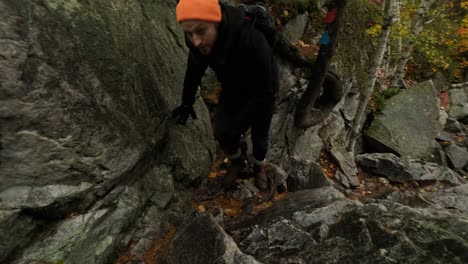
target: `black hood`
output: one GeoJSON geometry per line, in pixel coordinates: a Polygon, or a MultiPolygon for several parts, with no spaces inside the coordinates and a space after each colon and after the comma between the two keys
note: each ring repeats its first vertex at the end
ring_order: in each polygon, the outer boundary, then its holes
{"type": "Polygon", "coordinates": [[[218,56],[222,54],[226,54],[230,49],[234,45],[237,43],[239,37],[239,33],[244,23],[244,18],[241,11],[235,7],[223,4],[220,4],[222,12],[222,20],[219,26],[217,40],[213,52],[213,56],[218,56]]]}

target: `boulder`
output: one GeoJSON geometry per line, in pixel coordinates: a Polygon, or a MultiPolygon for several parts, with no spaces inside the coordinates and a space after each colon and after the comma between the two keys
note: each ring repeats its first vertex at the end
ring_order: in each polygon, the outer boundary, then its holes
{"type": "Polygon", "coordinates": [[[364,203],[348,200],[335,194],[332,188],[324,187],[322,188],[294,193],[270,207],[254,218],[246,220],[236,229],[229,230],[231,234],[238,237],[240,248],[263,263],[389,263],[426,261],[433,263],[466,263],[468,259],[468,216],[443,209],[428,208],[414,208],[389,200],[369,200],[364,203]],[[300,204],[304,200],[311,201],[306,204],[300,204]]]}
{"type": "Polygon", "coordinates": [[[452,106],[463,105],[467,103],[468,103],[468,96],[463,88],[459,88],[461,89],[453,89],[449,90],[449,92],[450,102],[452,106]]]}
{"type": "Polygon", "coordinates": [[[468,124],[468,103],[466,103],[462,105],[454,105],[450,107],[449,112],[449,116],[459,121],[464,124],[468,124]]]}
{"type": "MultiPolygon", "coordinates": [[[[26,263],[30,261],[60,263],[110,263],[119,250],[126,246],[137,217],[153,206],[158,208],[161,222],[176,221],[184,211],[177,209],[168,213],[179,194],[208,174],[215,152],[215,144],[212,134],[209,113],[200,99],[194,104],[199,118],[184,126],[176,125],[169,117],[170,111],[180,103],[187,52],[184,48],[183,34],[174,18],[175,1],[128,1],[124,2],[88,1],[0,1],[0,183],[0,200],[2,240],[0,251],[0,262],[26,263]],[[157,167],[164,168],[165,177],[160,174],[157,167]],[[176,192],[174,184],[180,185],[176,192]]],[[[190,199],[184,198],[187,205],[190,199]]]]}
{"type": "Polygon", "coordinates": [[[447,168],[434,163],[416,159],[401,160],[393,154],[387,153],[374,153],[372,154],[364,154],[357,156],[357,163],[366,171],[377,176],[383,176],[387,178],[391,181],[400,183],[412,181],[444,181],[454,185],[461,185],[465,180],[455,172],[447,168]]]}
{"type": "Polygon", "coordinates": [[[391,98],[387,101],[386,106],[381,115],[377,115],[367,131],[367,137],[372,140],[368,142],[377,142],[395,153],[405,157],[430,159],[434,149],[434,139],[442,128],[438,121],[439,115],[439,105],[434,86],[431,81],[426,81],[406,90],[391,98]]]}
{"type": "Polygon", "coordinates": [[[285,26],[282,32],[286,36],[289,41],[293,43],[301,39],[303,36],[305,32],[308,22],[309,22],[308,13],[304,13],[304,14],[297,15],[297,16],[288,21],[288,22],[285,26]]]}
{"type": "Polygon", "coordinates": [[[450,164],[452,168],[457,169],[461,169],[465,167],[468,163],[468,152],[466,148],[457,146],[457,145],[452,143],[446,148],[445,149],[446,154],[450,164]]]}
{"type": "Polygon", "coordinates": [[[448,113],[444,110],[440,109],[442,110],[439,110],[439,116],[438,120],[441,126],[444,127],[445,127],[447,123],[447,119],[449,118],[448,113]]]}
{"type": "Polygon", "coordinates": [[[466,215],[468,214],[468,184],[465,184],[451,188],[439,190],[438,192],[434,193],[426,193],[425,198],[431,200],[431,206],[437,209],[442,209],[461,212],[466,215]]]}
{"type": "Polygon", "coordinates": [[[341,171],[340,177],[344,176],[346,177],[346,181],[351,187],[355,187],[359,186],[359,181],[357,177],[357,173],[358,173],[356,165],[354,161],[354,156],[348,153],[344,147],[339,145],[335,143],[332,143],[331,154],[334,158],[338,164],[341,171]]]}
{"type": "Polygon", "coordinates": [[[170,244],[167,254],[164,258],[164,263],[170,264],[215,263],[228,263],[251,264],[260,263],[251,256],[242,253],[237,246],[231,237],[227,235],[210,214],[193,212],[193,214],[188,216],[184,222],[180,227],[175,237],[170,244]]]}
{"type": "Polygon", "coordinates": [[[303,160],[298,157],[294,156],[290,158],[288,165],[287,170],[288,177],[287,180],[288,191],[296,191],[322,187],[331,185],[330,181],[324,173],[320,165],[315,162],[307,161],[303,160]]]}
{"type": "Polygon", "coordinates": [[[14,253],[33,241],[34,236],[45,223],[45,221],[35,219],[31,216],[23,213],[19,208],[14,210],[0,210],[0,259],[3,263],[7,259],[11,258],[13,253],[14,253]]]}
{"type": "MultiPolygon", "coordinates": [[[[177,204],[177,199],[172,184],[172,174],[162,166],[153,168],[145,175],[128,186],[121,186],[111,191],[85,212],[75,212],[69,215],[64,219],[58,219],[53,222],[42,222],[49,225],[47,229],[35,230],[34,234],[42,238],[30,241],[20,254],[11,256],[11,263],[49,262],[54,263],[60,262],[69,263],[109,263],[116,259],[116,249],[126,247],[130,241],[131,226],[139,220],[144,222],[145,216],[145,211],[152,207],[147,205],[160,206],[173,213],[173,218],[180,217],[181,212],[174,211],[174,205],[168,205],[170,198],[172,204],[177,204]],[[162,198],[153,203],[157,197],[162,198]],[[166,207],[171,206],[171,211],[166,207]]],[[[166,213],[160,210],[158,214],[150,219],[151,223],[168,222],[166,213]]],[[[145,224],[146,229],[152,227],[152,232],[161,233],[165,230],[163,224],[153,228],[150,224],[145,224]]],[[[9,239],[14,239],[34,227],[32,225],[9,239]]]]}
{"type": "Polygon", "coordinates": [[[463,133],[463,129],[461,125],[456,119],[452,118],[448,118],[444,130],[448,132],[455,133],[463,133]]]}

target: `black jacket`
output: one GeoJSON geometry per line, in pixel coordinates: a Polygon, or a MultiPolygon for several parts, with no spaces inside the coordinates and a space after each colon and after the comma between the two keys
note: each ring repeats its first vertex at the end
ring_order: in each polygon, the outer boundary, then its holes
{"type": "Polygon", "coordinates": [[[273,51],[262,33],[255,29],[252,23],[246,21],[238,8],[221,4],[222,16],[214,49],[210,56],[204,56],[186,39],[186,43],[189,48],[189,54],[184,83],[183,96],[182,100],[184,105],[193,105],[197,88],[205,71],[208,66],[213,69],[222,86],[219,103],[224,109],[233,113],[242,112],[249,114],[273,110],[274,100],[279,85],[278,74],[278,68],[273,55],[273,51]]]}

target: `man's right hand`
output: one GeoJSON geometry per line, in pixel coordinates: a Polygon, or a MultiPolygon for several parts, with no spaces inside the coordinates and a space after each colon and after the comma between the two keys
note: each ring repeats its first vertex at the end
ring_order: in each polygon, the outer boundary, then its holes
{"type": "Polygon", "coordinates": [[[197,119],[193,106],[183,105],[184,104],[181,105],[172,111],[172,118],[175,119],[176,122],[180,124],[185,125],[187,120],[189,116],[190,115],[193,119],[197,119]]]}

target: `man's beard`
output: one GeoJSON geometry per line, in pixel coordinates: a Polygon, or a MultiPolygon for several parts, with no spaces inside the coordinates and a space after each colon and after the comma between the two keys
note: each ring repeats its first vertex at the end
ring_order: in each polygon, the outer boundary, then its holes
{"type": "Polygon", "coordinates": [[[208,47],[204,47],[199,49],[200,53],[201,53],[206,56],[206,55],[210,55],[211,51],[212,50],[208,47]]]}

